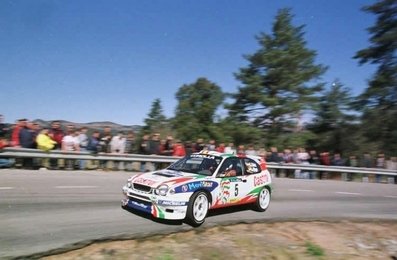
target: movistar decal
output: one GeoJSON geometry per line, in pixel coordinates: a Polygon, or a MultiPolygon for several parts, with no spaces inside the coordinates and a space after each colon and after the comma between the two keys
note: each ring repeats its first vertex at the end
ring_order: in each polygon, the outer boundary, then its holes
{"type": "Polygon", "coordinates": [[[218,186],[218,183],[211,181],[206,181],[202,180],[204,181],[197,181],[178,186],[175,188],[175,192],[178,193],[193,192],[201,188],[203,188],[211,192],[212,191],[218,186]]]}

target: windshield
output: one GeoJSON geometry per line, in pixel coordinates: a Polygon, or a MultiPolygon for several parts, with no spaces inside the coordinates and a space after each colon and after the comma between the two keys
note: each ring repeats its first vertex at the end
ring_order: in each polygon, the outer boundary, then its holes
{"type": "Polygon", "coordinates": [[[200,154],[192,154],[185,157],[170,165],[167,169],[172,170],[178,171],[182,171],[192,173],[209,176],[213,174],[218,167],[222,159],[221,157],[214,156],[210,155],[200,154]]]}

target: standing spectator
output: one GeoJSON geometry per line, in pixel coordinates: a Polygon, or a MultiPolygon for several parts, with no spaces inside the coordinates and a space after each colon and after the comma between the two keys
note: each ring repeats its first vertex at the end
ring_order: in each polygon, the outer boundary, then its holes
{"type": "Polygon", "coordinates": [[[4,123],[4,116],[0,114],[0,137],[6,137],[9,129],[8,129],[4,123]]]}
{"type": "MultiPolygon", "coordinates": [[[[100,132],[98,131],[94,131],[90,137],[88,139],[87,147],[86,150],[93,154],[97,154],[100,150],[100,132]]],[[[98,168],[99,164],[97,160],[91,160],[87,162],[86,168],[90,169],[94,169],[98,168]]]]}
{"type": "Polygon", "coordinates": [[[98,153],[100,148],[100,132],[98,131],[94,131],[91,136],[92,137],[88,138],[87,147],[86,149],[90,152],[94,154],[98,153]]]}
{"type": "Polygon", "coordinates": [[[123,133],[124,132],[119,132],[118,134],[112,137],[110,144],[110,149],[111,153],[123,154],[125,153],[125,149],[126,139],[123,133]]]}
{"type": "Polygon", "coordinates": [[[331,162],[331,165],[336,166],[345,166],[345,162],[343,158],[342,158],[340,153],[335,153],[331,162]]]}
{"type": "MultiPolygon", "coordinates": [[[[305,148],[299,147],[301,148],[298,148],[297,158],[296,158],[298,163],[300,164],[307,165],[309,164],[309,159],[310,157],[305,148]]],[[[297,170],[295,172],[295,178],[301,178],[308,179],[309,177],[309,172],[305,171],[297,170]]]]}
{"type": "MultiPolygon", "coordinates": [[[[8,168],[12,166],[13,165],[13,161],[7,158],[0,158],[0,168],[8,168]]],[[[0,150],[4,148],[9,146],[9,142],[7,140],[4,136],[0,136],[0,150]]],[[[1,152],[0,154],[1,156],[1,152]]]]}
{"type": "Polygon", "coordinates": [[[127,134],[125,142],[125,153],[130,154],[135,154],[136,152],[136,146],[135,135],[133,131],[132,130],[127,133],[127,134]]]}
{"type": "Polygon", "coordinates": [[[111,127],[105,125],[103,133],[100,139],[100,145],[101,147],[100,152],[106,153],[110,153],[111,152],[110,143],[112,139],[112,132],[111,127]]]}
{"type": "MultiPolygon", "coordinates": [[[[104,130],[100,139],[100,150],[99,152],[105,153],[109,153],[111,152],[110,148],[110,144],[112,137],[112,132],[111,127],[105,125],[104,130]]],[[[101,160],[100,163],[100,168],[104,170],[106,170],[112,166],[108,165],[112,163],[105,160],[101,160]]]]}
{"type": "MultiPolygon", "coordinates": [[[[384,153],[378,153],[378,155],[376,159],[376,168],[383,169],[385,169],[386,168],[386,164],[385,157],[384,153]]],[[[377,174],[376,177],[376,182],[379,183],[381,182],[381,175],[377,174]]]]}
{"type": "MultiPolygon", "coordinates": [[[[160,134],[158,133],[154,133],[152,136],[151,140],[149,142],[149,153],[152,155],[159,155],[160,153],[160,134]]],[[[159,164],[152,162],[154,163],[149,164],[149,167],[153,170],[157,169],[158,165],[159,164]]]]}
{"type": "Polygon", "coordinates": [[[320,161],[321,165],[328,166],[332,165],[331,164],[330,158],[329,156],[329,152],[322,152],[320,155],[320,161]]]}
{"type": "MultiPolygon", "coordinates": [[[[53,121],[51,124],[51,128],[49,132],[49,136],[55,141],[56,141],[56,145],[54,148],[54,150],[61,150],[62,146],[62,142],[63,138],[65,135],[61,127],[61,125],[59,121],[53,121]]],[[[50,159],[50,169],[55,169],[62,168],[64,164],[64,159],[50,159]]]]}
{"type": "Polygon", "coordinates": [[[204,140],[202,138],[198,138],[194,149],[195,149],[195,152],[199,152],[205,149],[205,147],[204,140]]]}
{"type": "Polygon", "coordinates": [[[62,146],[62,142],[63,138],[65,135],[61,127],[61,125],[59,121],[53,121],[51,124],[51,128],[49,132],[49,134],[52,138],[53,140],[57,142],[55,149],[60,150],[62,146]]]}
{"type": "MultiPolygon", "coordinates": [[[[32,125],[25,119],[21,121],[21,127],[19,133],[19,142],[21,147],[23,148],[27,148],[31,149],[34,148],[35,143],[34,134],[33,130],[28,126],[32,125]]],[[[24,158],[22,163],[24,168],[29,169],[33,169],[33,158],[24,158]]]]}
{"type": "Polygon", "coordinates": [[[311,164],[315,165],[319,165],[320,163],[320,157],[318,155],[316,150],[310,150],[309,153],[309,157],[308,162],[311,164]]]}
{"type": "MultiPolygon", "coordinates": [[[[49,135],[49,129],[47,128],[43,128],[37,136],[36,139],[37,148],[43,151],[47,152],[51,150],[55,147],[56,143],[56,141],[52,140],[50,136],[49,135]]],[[[43,158],[41,161],[41,167],[45,168],[49,168],[49,159],[47,158],[43,158]]]]}
{"type": "Polygon", "coordinates": [[[164,155],[171,156],[173,153],[173,137],[170,135],[168,135],[164,144],[164,148],[163,153],[164,155]]]}
{"type": "Polygon", "coordinates": [[[173,152],[174,150],[173,156],[185,156],[186,154],[185,148],[184,147],[181,141],[179,140],[177,140],[176,144],[174,145],[173,152]]]}
{"type": "Polygon", "coordinates": [[[347,162],[347,166],[354,167],[358,167],[358,161],[356,156],[354,155],[350,155],[348,160],[347,162]]]}
{"type": "Polygon", "coordinates": [[[185,151],[186,155],[189,155],[193,153],[194,151],[193,145],[191,141],[187,141],[185,144],[185,151]]]}
{"type": "Polygon", "coordinates": [[[225,144],[224,143],[220,143],[218,147],[217,146],[216,151],[220,153],[224,153],[225,151],[225,144]]]}
{"type": "Polygon", "coordinates": [[[373,166],[373,161],[371,156],[370,153],[366,152],[366,154],[365,152],[361,161],[361,167],[370,168],[374,167],[373,166]]]}
{"type": "MultiPolygon", "coordinates": [[[[78,132],[79,132],[78,137],[80,149],[81,152],[86,152],[87,150],[88,142],[88,138],[87,133],[88,129],[85,127],[81,127],[83,128],[80,128],[78,132]]],[[[82,170],[84,170],[86,167],[87,161],[85,160],[80,160],[79,168],[82,170]]]]}
{"type": "Polygon", "coordinates": [[[52,139],[49,135],[49,129],[45,127],[45,128],[42,129],[36,138],[37,148],[44,151],[48,151],[53,150],[57,142],[52,139]]]}
{"type": "Polygon", "coordinates": [[[207,145],[207,150],[210,151],[216,151],[216,141],[213,139],[211,139],[207,145]]]}
{"type": "MultiPolygon", "coordinates": [[[[125,152],[126,139],[123,132],[119,132],[118,134],[112,137],[110,144],[111,153],[122,154],[126,153],[125,152]]],[[[115,165],[112,167],[121,170],[125,169],[124,168],[124,163],[122,162],[115,162],[115,165]]]]}
{"type": "MultiPolygon", "coordinates": [[[[294,163],[294,156],[291,149],[287,148],[285,148],[283,154],[283,162],[286,163],[294,163]]],[[[292,178],[294,174],[294,170],[290,169],[286,169],[285,171],[288,178],[292,178]]]]}
{"type": "Polygon", "coordinates": [[[21,147],[20,145],[19,134],[20,130],[23,126],[23,121],[27,121],[24,119],[20,119],[18,120],[17,120],[15,125],[12,131],[11,138],[11,146],[16,147],[21,147]]]}
{"type": "MultiPolygon", "coordinates": [[[[309,151],[309,161],[308,159],[309,164],[314,165],[319,165],[320,163],[320,158],[317,153],[317,151],[312,149],[312,150],[309,151]]],[[[309,171],[310,179],[316,179],[317,177],[317,172],[315,171],[309,171]]]]}
{"type": "MultiPolygon", "coordinates": [[[[64,137],[62,141],[62,150],[68,152],[75,151],[79,151],[80,149],[78,136],[76,131],[72,130],[70,130],[64,137]]],[[[65,165],[67,170],[73,170],[75,165],[74,166],[75,162],[73,159],[69,159],[65,160],[65,165]]]]}
{"type": "Polygon", "coordinates": [[[255,150],[253,145],[251,144],[250,144],[245,152],[248,156],[249,155],[257,156],[257,151],[255,150]]]}
{"type": "Polygon", "coordinates": [[[149,143],[149,153],[153,155],[158,155],[160,152],[160,134],[158,133],[154,133],[152,136],[152,138],[149,143]]]}
{"type": "Polygon", "coordinates": [[[246,154],[245,153],[245,146],[241,144],[242,145],[238,145],[237,150],[237,154],[242,155],[246,154]]]}
{"type": "MultiPolygon", "coordinates": [[[[277,147],[271,147],[270,150],[270,154],[267,159],[268,162],[280,163],[282,160],[282,159],[279,155],[277,147]]],[[[273,175],[274,173],[276,177],[279,177],[279,170],[277,169],[272,169],[270,170],[273,175]]]]}
{"type": "Polygon", "coordinates": [[[150,136],[146,134],[146,135],[143,136],[141,141],[140,142],[139,149],[139,153],[142,154],[147,155],[151,153],[149,153],[150,141],[150,136]]]}
{"type": "Polygon", "coordinates": [[[280,163],[281,162],[283,158],[280,158],[279,155],[277,147],[271,147],[270,149],[270,153],[268,158],[267,161],[270,162],[280,163]]]}
{"type": "Polygon", "coordinates": [[[235,144],[231,142],[227,145],[229,146],[226,146],[224,152],[228,154],[236,154],[236,150],[234,145],[235,144]]]}
{"type": "Polygon", "coordinates": [[[19,143],[21,147],[26,148],[36,148],[34,147],[35,141],[34,139],[35,135],[34,130],[30,128],[31,124],[25,119],[21,121],[19,133],[19,143]]]}
{"type": "MultiPolygon", "coordinates": [[[[150,136],[146,134],[145,134],[140,142],[139,147],[139,153],[142,154],[146,155],[150,154],[150,136]]],[[[146,168],[146,164],[145,162],[141,162],[141,164],[140,168],[141,172],[144,172],[146,168]]]]}

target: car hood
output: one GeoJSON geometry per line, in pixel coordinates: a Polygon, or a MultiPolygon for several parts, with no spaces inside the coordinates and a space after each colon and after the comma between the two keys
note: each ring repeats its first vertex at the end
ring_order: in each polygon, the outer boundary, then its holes
{"type": "Polygon", "coordinates": [[[162,184],[166,184],[170,186],[183,183],[195,179],[203,178],[207,176],[205,176],[189,173],[178,171],[164,169],[162,170],[139,174],[131,178],[130,181],[135,184],[139,184],[152,187],[152,188],[156,188],[162,184]]]}

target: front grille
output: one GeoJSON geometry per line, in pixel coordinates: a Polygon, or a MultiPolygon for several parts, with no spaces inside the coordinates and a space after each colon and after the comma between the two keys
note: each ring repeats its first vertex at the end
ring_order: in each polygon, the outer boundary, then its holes
{"type": "Polygon", "coordinates": [[[134,183],[133,186],[134,189],[140,191],[148,193],[150,193],[151,189],[151,187],[149,186],[144,185],[140,184],[138,184],[134,183]]]}
{"type": "Polygon", "coordinates": [[[141,195],[134,193],[128,193],[129,198],[134,199],[138,199],[144,201],[149,202],[151,201],[149,197],[141,195]]]}

